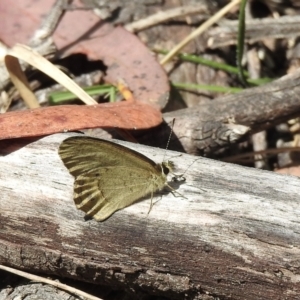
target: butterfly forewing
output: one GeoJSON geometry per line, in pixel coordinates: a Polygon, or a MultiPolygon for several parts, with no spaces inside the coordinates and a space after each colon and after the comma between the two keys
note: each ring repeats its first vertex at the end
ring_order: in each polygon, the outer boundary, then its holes
{"type": "Polygon", "coordinates": [[[74,200],[77,208],[83,210],[87,215],[92,216],[98,221],[103,221],[116,211],[134,203],[141,198],[163,188],[166,183],[167,179],[160,164],[156,164],[151,160],[145,156],[135,151],[111,142],[87,137],[72,137],[67,139],[60,145],[59,152],[60,157],[71,174],[75,177],[74,190],[74,200]]]}
{"type": "Polygon", "coordinates": [[[71,174],[75,177],[88,172],[92,172],[100,167],[109,167],[118,165],[127,166],[134,166],[146,168],[150,168],[150,169],[156,165],[154,162],[145,156],[137,152],[120,145],[104,140],[97,139],[89,137],[80,137],[76,136],[67,139],[60,145],[59,154],[61,158],[71,174]]]}

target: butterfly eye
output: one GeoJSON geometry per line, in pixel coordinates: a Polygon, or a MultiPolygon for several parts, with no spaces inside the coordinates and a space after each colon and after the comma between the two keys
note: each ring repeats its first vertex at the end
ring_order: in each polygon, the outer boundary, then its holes
{"type": "Polygon", "coordinates": [[[162,166],[163,173],[166,175],[168,175],[170,171],[170,170],[169,166],[165,163],[162,163],[161,167],[162,166]]]}
{"type": "Polygon", "coordinates": [[[172,172],[174,167],[174,163],[171,161],[166,161],[161,164],[162,166],[163,172],[166,176],[167,175],[171,172],[172,172]]]}

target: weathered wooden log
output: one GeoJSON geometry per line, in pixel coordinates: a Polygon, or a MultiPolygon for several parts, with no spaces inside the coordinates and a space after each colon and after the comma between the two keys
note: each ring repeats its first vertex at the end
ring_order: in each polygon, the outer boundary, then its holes
{"type": "MultiPolygon", "coordinates": [[[[178,167],[178,174],[188,168],[185,174],[186,182],[179,185],[171,183],[185,198],[166,192],[156,196],[151,213],[147,215],[150,199],[142,201],[116,213],[105,222],[99,223],[93,220],[85,221],[84,214],[76,209],[73,200],[73,179],[59,158],[57,150],[60,142],[72,134],[56,134],[36,141],[19,150],[0,158],[0,263],[9,266],[41,274],[53,274],[92,283],[109,285],[137,294],[144,293],[176,299],[211,299],[215,297],[226,299],[300,299],[300,182],[298,178],[234,165],[202,158],[196,159],[192,156],[168,151],[165,159],[172,159],[178,167]]],[[[133,144],[123,143],[160,163],[164,155],[164,150],[133,144]]]]}
{"type": "Polygon", "coordinates": [[[291,119],[299,116],[300,108],[300,69],[293,73],[280,78],[280,79],[265,85],[247,89],[239,93],[219,97],[210,102],[197,106],[178,110],[166,113],[163,115],[165,122],[155,130],[148,131],[139,138],[139,141],[144,144],[154,141],[152,145],[161,147],[165,145],[166,138],[169,134],[170,130],[166,124],[176,117],[176,121],[173,130],[174,134],[171,139],[170,148],[179,150],[182,149],[185,153],[196,154],[201,153],[210,155],[220,148],[227,147],[237,143],[242,138],[244,140],[252,134],[264,130],[291,119]]]}

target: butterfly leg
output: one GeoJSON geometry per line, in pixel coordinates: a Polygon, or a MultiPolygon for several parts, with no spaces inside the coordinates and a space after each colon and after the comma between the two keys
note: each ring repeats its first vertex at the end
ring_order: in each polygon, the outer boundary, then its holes
{"type": "Polygon", "coordinates": [[[147,216],[148,216],[153,206],[153,190],[151,193],[151,201],[148,213],[147,212],[147,216]]]}
{"type": "Polygon", "coordinates": [[[179,191],[173,190],[175,189],[170,186],[171,185],[166,184],[166,185],[170,190],[174,197],[177,197],[176,194],[180,197],[182,197],[186,199],[187,199],[185,196],[178,192],[179,191]]]}

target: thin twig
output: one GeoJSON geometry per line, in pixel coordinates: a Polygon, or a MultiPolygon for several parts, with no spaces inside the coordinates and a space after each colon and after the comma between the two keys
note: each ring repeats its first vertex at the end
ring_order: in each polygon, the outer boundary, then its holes
{"type": "Polygon", "coordinates": [[[179,51],[191,41],[195,38],[201,34],[211,26],[218,21],[229,11],[238,4],[241,0],[233,0],[233,1],[229,3],[218,12],[212,17],[205,22],[188,36],[170,51],[161,61],[161,65],[165,64],[172,59],[172,57],[176,55],[179,51]]]}
{"type": "Polygon", "coordinates": [[[244,158],[253,157],[257,155],[274,155],[282,153],[291,152],[300,152],[300,147],[283,147],[281,148],[269,149],[265,150],[249,152],[235,155],[222,159],[222,161],[230,162],[234,162],[239,161],[239,160],[244,158]]]}
{"type": "Polygon", "coordinates": [[[125,27],[128,31],[133,32],[137,32],[158,24],[162,23],[174,18],[178,17],[182,17],[193,14],[200,13],[208,13],[208,10],[206,5],[195,5],[193,6],[186,6],[178,7],[163,11],[160,11],[152,15],[141,20],[136,21],[126,25],[125,27]]]}

